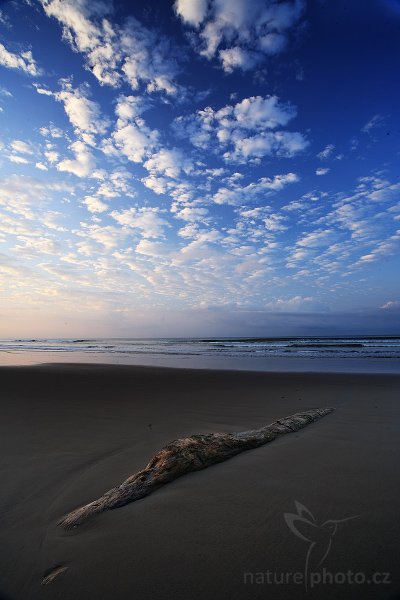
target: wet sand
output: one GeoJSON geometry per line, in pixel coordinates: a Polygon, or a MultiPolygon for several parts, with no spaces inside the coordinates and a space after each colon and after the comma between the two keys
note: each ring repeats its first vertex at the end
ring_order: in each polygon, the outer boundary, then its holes
{"type": "Polygon", "coordinates": [[[0,368],[0,462],[2,489],[0,504],[0,600],[62,599],[87,600],[97,599],[184,600],[273,598],[364,599],[400,598],[398,499],[400,495],[400,375],[375,375],[237,372],[102,365],[47,365],[0,368]],[[189,434],[254,429],[299,411],[333,405],[336,411],[304,429],[202,471],[186,475],[133,504],[98,515],[78,529],[65,533],[56,522],[71,510],[94,499],[146,465],[150,458],[169,441],[189,434]],[[295,500],[311,512],[295,523],[299,536],[289,528],[283,513],[296,513],[295,500]],[[46,585],[41,585],[42,579],[57,567],[67,567],[46,585]],[[308,557],[308,590],[303,583],[307,553],[308,557]]]}

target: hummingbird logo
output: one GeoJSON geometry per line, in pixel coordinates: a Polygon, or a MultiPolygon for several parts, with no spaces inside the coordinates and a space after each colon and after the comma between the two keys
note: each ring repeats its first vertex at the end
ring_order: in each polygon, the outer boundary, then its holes
{"type": "Polygon", "coordinates": [[[340,524],[359,517],[359,515],[347,517],[343,519],[331,519],[327,520],[322,523],[318,523],[314,516],[304,505],[295,500],[296,513],[284,513],[284,518],[287,525],[292,532],[299,538],[308,543],[308,549],[306,557],[304,579],[307,590],[308,577],[310,572],[314,572],[324,561],[328,555],[332,546],[333,539],[337,532],[340,524]]]}

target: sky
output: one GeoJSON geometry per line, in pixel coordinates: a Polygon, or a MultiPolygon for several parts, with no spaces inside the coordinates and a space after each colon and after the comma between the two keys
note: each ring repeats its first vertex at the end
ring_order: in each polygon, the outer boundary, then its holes
{"type": "Polygon", "coordinates": [[[0,2],[0,270],[1,300],[0,337],[148,336],[220,336],[400,334],[400,120],[399,116],[400,0],[169,0],[157,1],[89,0],[12,0],[0,2]]]}

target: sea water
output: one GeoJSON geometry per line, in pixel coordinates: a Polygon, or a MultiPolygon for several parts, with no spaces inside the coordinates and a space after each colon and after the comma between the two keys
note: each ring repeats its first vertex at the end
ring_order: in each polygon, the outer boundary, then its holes
{"type": "Polygon", "coordinates": [[[0,341],[0,364],[29,364],[53,362],[95,362],[117,364],[131,364],[176,367],[241,369],[275,371],[349,371],[400,372],[400,336],[355,336],[353,337],[273,337],[251,338],[213,338],[113,339],[109,338],[87,339],[17,339],[0,341]]]}

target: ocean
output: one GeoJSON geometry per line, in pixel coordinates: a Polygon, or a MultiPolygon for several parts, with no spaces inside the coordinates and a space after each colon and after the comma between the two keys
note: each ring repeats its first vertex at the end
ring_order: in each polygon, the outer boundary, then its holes
{"type": "Polygon", "coordinates": [[[17,339],[0,341],[0,365],[32,364],[55,362],[89,362],[119,364],[153,365],[172,367],[237,369],[272,371],[309,371],[400,372],[400,336],[356,336],[352,337],[274,337],[252,338],[216,338],[110,339],[106,338],[92,339],[17,339]]]}

